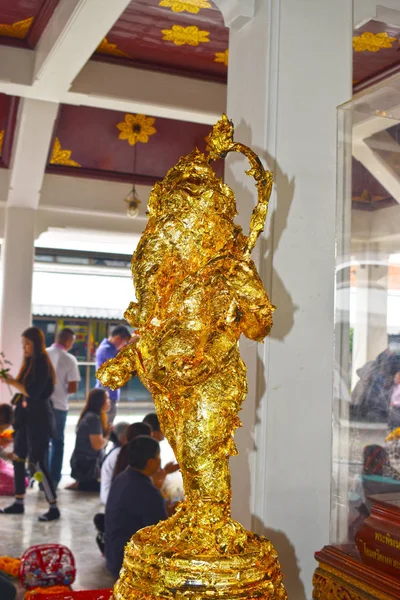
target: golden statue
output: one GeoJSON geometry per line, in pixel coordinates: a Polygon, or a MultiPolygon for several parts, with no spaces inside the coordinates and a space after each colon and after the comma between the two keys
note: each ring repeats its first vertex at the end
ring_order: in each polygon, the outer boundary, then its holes
{"type": "Polygon", "coordinates": [[[113,389],[121,387],[136,373],[152,394],[162,429],[173,449],[182,471],[186,499],[171,518],[135,533],[127,545],[120,577],[114,588],[114,600],[196,599],[287,599],[276,551],[267,539],[247,531],[230,517],[231,488],[228,458],[237,453],[232,435],[241,424],[238,415],[247,392],[246,369],[239,353],[238,342],[241,333],[253,340],[262,341],[271,330],[273,309],[250,254],[264,225],[272,186],[272,174],[264,169],[259,159],[249,148],[233,141],[233,124],[224,115],[208,137],[208,156],[196,150],[180,160],[151,191],[148,207],[148,223],[132,259],[132,270],[137,302],[131,303],[125,314],[126,320],[138,330],[139,342],[126,347],[99,369],[96,375],[102,384],[113,389]],[[231,151],[243,152],[247,157],[258,189],[258,202],[251,219],[249,237],[232,220],[237,213],[234,192],[216,176],[209,163],[231,151]]]}

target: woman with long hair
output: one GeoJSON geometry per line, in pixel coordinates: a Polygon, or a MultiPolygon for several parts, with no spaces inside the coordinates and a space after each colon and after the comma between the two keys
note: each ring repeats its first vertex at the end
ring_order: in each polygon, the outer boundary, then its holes
{"type": "Polygon", "coordinates": [[[107,424],[107,413],[110,408],[110,402],[108,391],[102,388],[94,388],[89,393],[84,407],[79,418],[76,431],[76,438],[75,447],[71,459],[71,476],[76,481],[67,488],[84,491],[100,491],[100,461],[102,452],[109,440],[109,436],[112,426],[107,424]]]}
{"type": "Polygon", "coordinates": [[[6,376],[3,380],[16,389],[17,393],[13,400],[15,405],[14,434],[14,465],[15,499],[14,503],[0,510],[4,514],[24,514],[25,478],[25,462],[28,458],[30,471],[42,472],[42,484],[49,506],[49,510],[39,517],[39,521],[50,521],[58,519],[60,515],[57,505],[54,487],[46,466],[46,457],[50,438],[54,425],[54,417],[52,405],[50,399],[55,385],[55,373],[51,362],[47,354],[43,332],[38,327],[29,327],[22,334],[23,362],[17,377],[6,376]]]}

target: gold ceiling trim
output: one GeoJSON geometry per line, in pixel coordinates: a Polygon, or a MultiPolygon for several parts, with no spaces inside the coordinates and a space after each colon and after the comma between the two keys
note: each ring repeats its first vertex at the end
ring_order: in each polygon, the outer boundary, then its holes
{"type": "Polygon", "coordinates": [[[0,36],[10,37],[18,39],[25,39],[33,22],[34,17],[30,17],[26,19],[16,22],[12,24],[0,24],[0,36]]]}
{"type": "Polygon", "coordinates": [[[50,164],[77,167],[82,167],[79,163],[75,161],[70,158],[73,151],[65,149],[62,149],[60,141],[58,137],[56,137],[54,143],[52,153],[50,160],[50,164]]]}
{"type": "Polygon", "coordinates": [[[366,51],[371,52],[377,52],[382,49],[388,48],[392,48],[393,42],[397,41],[395,37],[391,37],[385,32],[375,34],[370,32],[365,32],[358,36],[353,36],[353,48],[355,52],[362,52],[366,51]]]}
{"type": "Polygon", "coordinates": [[[223,52],[217,52],[215,53],[214,62],[218,63],[222,63],[226,66],[228,66],[229,58],[229,50],[227,49],[223,52]]]}
{"type": "Polygon", "coordinates": [[[153,135],[158,132],[154,126],[155,118],[140,114],[126,114],[124,121],[117,124],[116,127],[120,130],[119,139],[128,141],[129,145],[134,146],[137,142],[144,143],[148,143],[149,139],[149,136],[153,135]]]}
{"type": "Polygon", "coordinates": [[[200,43],[209,42],[208,36],[210,35],[210,32],[204,30],[200,30],[197,26],[191,26],[185,27],[174,24],[170,30],[167,29],[161,30],[164,41],[170,41],[179,46],[185,45],[198,46],[200,43]]]}
{"type": "Polygon", "coordinates": [[[201,9],[208,8],[212,8],[211,3],[206,0],[162,0],[159,2],[159,6],[169,8],[174,12],[178,13],[185,12],[185,11],[194,14],[198,14],[201,9]]]}
{"type": "Polygon", "coordinates": [[[96,53],[107,55],[129,58],[129,55],[119,49],[117,45],[108,41],[108,40],[105,36],[99,45],[96,50],[96,53]]]}

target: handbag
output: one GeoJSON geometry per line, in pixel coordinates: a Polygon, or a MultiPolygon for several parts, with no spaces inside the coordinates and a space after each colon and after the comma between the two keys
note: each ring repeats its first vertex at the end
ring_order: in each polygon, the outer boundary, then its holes
{"type": "Polygon", "coordinates": [[[26,421],[26,409],[22,405],[22,401],[24,397],[22,393],[15,393],[11,400],[11,404],[14,408],[14,420],[13,424],[14,430],[20,429],[24,425],[26,421]]]}
{"type": "Polygon", "coordinates": [[[98,457],[93,457],[77,456],[74,450],[70,460],[71,472],[71,477],[79,482],[85,482],[98,481],[100,477],[100,462],[98,457]]]}
{"type": "Polygon", "coordinates": [[[64,585],[70,585],[74,582],[76,574],[75,561],[71,551],[65,546],[58,544],[41,544],[28,548],[22,556],[19,572],[19,578],[24,588],[30,589],[41,586],[42,587],[64,585]]]}
{"type": "Polygon", "coordinates": [[[22,401],[23,395],[20,393],[15,393],[12,398],[10,402],[12,406],[16,407],[19,402],[22,401]]]}

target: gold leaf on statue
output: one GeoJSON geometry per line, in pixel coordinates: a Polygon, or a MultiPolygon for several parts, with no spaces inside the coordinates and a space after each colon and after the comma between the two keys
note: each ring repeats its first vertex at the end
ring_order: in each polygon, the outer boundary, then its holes
{"type": "Polygon", "coordinates": [[[137,532],[126,546],[123,567],[114,589],[114,600],[185,598],[194,600],[250,598],[282,600],[287,598],[276,552],[269,540],[247,531],[230,516],[231,489],[229,457],[237,453],[233,435],[241,424],[238,415],[247,393],[246,368],[240,356],[238,343],[241,333],[251,340],[262,341],[272,328],[273,307],[250,255],[265,222],[272,185],[272,174],[265,170],[257,155],[249,148],[233,140],[234,126],[224,114],[208,137],[208,155],[196,150],[181,159],[151,191],[148,204],[148,223],[132,259],[132,271],[137,301],[130,304],[125,314],[127,321],[138,330],[139,340],[127,346],[98,370],[97,375],[103,385],[114,389],[123,386],[135,373],[152,393],[160,423],[180,465],[184,483],[185,499],[171,518],[137,532]],[[234,192],[217,177],[210,165],[211,161],[233,151],[243,153],[248,159],[258,192],[258,202],[252,214],[248,236],[233,222],[237,211],[234,192]]]}

